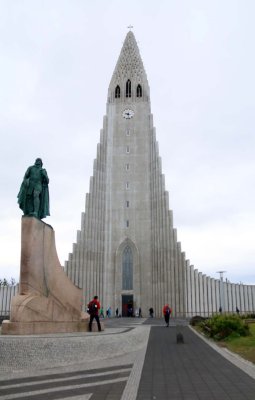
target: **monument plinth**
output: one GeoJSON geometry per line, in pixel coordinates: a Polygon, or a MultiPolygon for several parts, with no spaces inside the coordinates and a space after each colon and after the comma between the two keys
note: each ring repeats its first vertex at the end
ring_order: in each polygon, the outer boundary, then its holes
{"type": "Polygon", "coordinates": [[[54,230],[51,226],[32,216],[22,216],[22,223],[21,252],[20,277],[19,294],[13,297],[11,305],[11,310],[10,321],[3,321],[2,328],[2,334],[30,334],[87,331],[88,327],[89,315],[81,311],[82,299],[82,290],[75,286],[66,275],[60,264],[56,251],[54,230]]]}

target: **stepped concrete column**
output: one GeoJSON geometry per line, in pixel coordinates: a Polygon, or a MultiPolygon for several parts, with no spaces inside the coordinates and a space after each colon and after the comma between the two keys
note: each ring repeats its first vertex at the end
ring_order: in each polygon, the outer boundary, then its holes
{"type": "Polygon", "coordinates": [[[12,298],[10,321],[4,321],[2,327],[2,334],[29,334],[61,332],[87,331],[89,315],[81,312],[82,291],[71,282],[60,265],[57,254],[55,244],[55,237],[53,229],[51,226],[34,217],[22,217],[21,257],[19,294],[12,298]]]}

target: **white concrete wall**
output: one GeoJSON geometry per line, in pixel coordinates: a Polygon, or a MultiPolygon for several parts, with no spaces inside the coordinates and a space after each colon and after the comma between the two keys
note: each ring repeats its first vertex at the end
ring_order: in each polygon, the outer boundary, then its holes
{"type": "Polygon", "coordinates": [[[236,284],[223,281],[222,283],[218,280],[204,275],[186,262],[185,278],[186,276],[186,316],[191,317],[195,315],[209,316],[219,312],[220,304],[222,307],[222,312],[235,313],[237,306],[241,314],[250,313],[255,313],[255,286],[250,285],[236,284]]]}
{"type": "Polygon", "coordinates": [[[10,314],[10,311],[11,299],[14,295],[18,293],[19,289],[19,286],[17,285],[13,286],[0,286],[0,316],[6,316],[10,314]]]}

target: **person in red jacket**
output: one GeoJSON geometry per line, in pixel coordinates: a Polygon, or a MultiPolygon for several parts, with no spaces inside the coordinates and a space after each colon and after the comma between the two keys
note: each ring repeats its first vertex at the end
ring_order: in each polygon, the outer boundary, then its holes
{"type": "Polygon", "coordinates": [[[99,331],[101,331],[101,325],[99,319],[99,313],[100,307],[101,309],[100,303],[98,300],[98,296],[94,296],[93,301],[92,299],[88,305],[88,311],[90,315],[89,328],[90,333],[92,330],[92,323],[94,319],[95,318],[97,322],[98,330],[99,331]]]}
{"type": "Polygon", "coordinates": [[[163,313],[166,324],[166,327],[169,327],[169,321],[171,314],[172,310],[169,305],[170,304],[166,304],[163,308],[163,313]]]}

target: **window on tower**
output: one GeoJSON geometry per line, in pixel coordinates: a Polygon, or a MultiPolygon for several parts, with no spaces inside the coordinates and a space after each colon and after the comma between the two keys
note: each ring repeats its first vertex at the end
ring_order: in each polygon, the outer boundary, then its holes
{"type": "Polygon", "coordinates": [[[118,84],[115,89],[115,98],[120,98],[120,88],[118,84]]]}
{"type": "Polygon", "coordinates": [[[142,86],[139,84],[138,83],[137,90],[137,97],[142,97],[142,86]]]}
{"type": "Polygon", "coordinates": [[[133,257],[131,248],[128,245],[124,250],[122,256],[122,289],[125,290],[132,290],[133,288],[133,257]]]}
{"type": "Polygon", "coordinates": [[[126,97],[131,97],[131,81],[128,79],[126,83],[126,97]]]}

